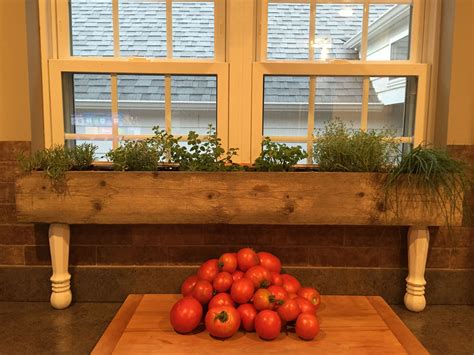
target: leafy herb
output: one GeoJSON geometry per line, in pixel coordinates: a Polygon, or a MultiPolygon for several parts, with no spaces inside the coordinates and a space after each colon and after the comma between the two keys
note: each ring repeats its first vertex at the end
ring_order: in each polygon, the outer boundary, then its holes
{"type": "Polygon", "coordinates": [[[399,209],[399,191],[403,189],[404,195],[422,197],[425,201],[427,196],[434,199],[435,204],[441,208],[447,223],[448,227],[451,226],[456,213],[462,211],[462,203],[464,195],[469,191],[470,183],[465,173],[466,167],[463,163],[451,158],[446,151],[425,147],[420,145],[402,157],[400,164],[393,169],[388,176],[384,187],[387,203],[395,201],[395,205],[397,212],[399,209]]]}
{"type": "Polygon", "coordinates": [[[210,124],[205,139],[201,139],[195,131],[189,131],[187,140],[188,148],[179,152],[180,158],[179,162],[180,166],[180,170],[195,171],[218,171],[241,170],[240,166],[237,165],[232,162],[233,157],[237,155],[238,148],[231,148],[226,152],[222,145],[221,139],[217,137],[216,130],[210,124]]]}
{"type": "Polygon", "coordinates": [[[113,164],[113,169],[123,171],[127,170],[132,171],[156,171],[164,164],[178,162],[185,150],[179,144],[180,137],[176,137],[157,127],[153,128],[155,134],[153,137],[143,140],[136,140],[126,141],[117,148],[107,153],[106,156],[113,164]]]}
{"type": "Polygon", "coordinates": [[[281,143],[272,142],[269,137],[265,137],[262,143],[262,150],[260,156],[255,161],[255,166],[257,171],[266,171],[275,172],[292,171],[294,166],[301,160],[308,156],[300,146],[290,147],[285,144],[281,143]]]}
{"type": "Polygon", "coordinates": [[[344,123],[339,120],[334,120],[327,123],[325,127],[318,135],[314,145],[314,160],[319,166],[320,171],[359,172],[388,172],[399,154],[398,141],[391,137],[390,131],[378,131],[372,130],[366,131],[349,129],[344,123]]]}
{"type": "Polygon", "coordinates": [[[57,145],[36,152],[30,158],[23,155],[19,157],[20,164],[23,170],[29,172],[29,171],[40,170],[44,171],[48,177],[55,181],[57,181],[64,177],[65,172],[71,170],[85,170],[91,167],[97,147],[94,145],[84,143],[71,148],[65,147],[62,145],[57,145]]]}

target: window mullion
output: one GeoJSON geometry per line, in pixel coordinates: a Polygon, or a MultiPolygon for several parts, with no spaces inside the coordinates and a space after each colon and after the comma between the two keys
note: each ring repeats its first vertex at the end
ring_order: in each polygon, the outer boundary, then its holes
{"type": "Polygon", "coordinates": [[[267,51],[268,29],[268,0],[260,0],[260,19],[259,34],[259,38],[258,42],[260,47],[259,54],[259,61],[267,61],[267,51]]]}
{"type": "Polygon", "coordinates": [[[118,82],[116,73],[111,73],[111,102],[112,124],[112,146],[115,150],[118,146],[118,142],[119,138],[118,127],[119,124],[118,119],[118,82]]]}
{"type": "Polygon", "coordinates": [[[364,3],[363,10],[362,29],[361,48],[361,52],[360,59],[363,61],[367,60],[368,44],[368,31],[369,9],[369,0],[365,0],[364,3]]]}
{"type": "Polygon", "coordinates": [[[313,145],[314,135],[314,130],[315,110],[316,88],[316,77],[312,76],[311,75],[309,85],[309,98],[308,113],[307,136],[307,151],[309,155],[308,159],[308,163],[311,164],[312,162],[312,154],[310,154],[313,145]]]}
{"type": "Polygon", "coordinates": [[[172,112],[171,93],[171,75],[165,75],[165,129],[167,133],[171,133],[171,116],[172,112]]]}
{"type": "Polygon", "coordinates": [[[225,1],[219,0],[214,0],[214,57],[216,61],[224,62],[226,59],[226,39],[226,25],[225,21],[226,13],[226,6],[225,1]]]}
{"type": "Polygon", "coordinates": [[[167,57],[168,59],[173,57],[173,41],[172,22],[173,24],[172,17],[172,0],[166,0],[166,37],[167,57]]]}
{"type": "Polygon", "coordinates": [[[114,57],[120,57],[120,36],[119,15],[119,0],[112,0],[112,11],[113,27],[114,57]]]}
{"type": "Polygon", "coordinates": [[[370,81],[369,77],[364,77],[363,80],[362,104],[361,115],[361,121],[360,126],[361,130],[366,131],[368,127],[368,113],[369,91],[370,81]]]}

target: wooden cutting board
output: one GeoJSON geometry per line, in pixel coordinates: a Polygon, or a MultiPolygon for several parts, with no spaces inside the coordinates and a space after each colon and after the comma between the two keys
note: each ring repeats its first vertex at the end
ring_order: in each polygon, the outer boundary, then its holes
{"type": "Polygon", "coordinates": [[[172,328],[169,322],[169,311],[175,301],[179,299],[181,295],[147,294],[145,295],[129,295],[95,347],[92,354],[142,354],[146,353],[173,354],[202,354],[217,353],[224,354],[233,353],[260,354],[264,353],[279,354],[308,354],[319,353],[358,354],[362,353],[381,354],[429,354],[426,350],[381,297],[371,296],[323,296],[318,315],[320,321],[321,331],[313,341],[303,341],[292,331],[282,332],[278,338],[272,341],[261,340],[255,333],[245,333],[240,331],[227,340],[218,340],[211,337],[203,327],[188,335],[177,334],[172,328]]]}

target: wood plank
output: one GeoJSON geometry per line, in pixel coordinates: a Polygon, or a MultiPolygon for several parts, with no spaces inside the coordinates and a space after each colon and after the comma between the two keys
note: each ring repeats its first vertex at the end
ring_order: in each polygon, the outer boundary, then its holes
{"type": "MultiPolygon", "coordinates": [[[[413,336],[396,315],[387,312],[388,307],[381,298],[360,296],[323,296],[318,316],[321,326],[321,331],[314,341],[301,341],[291,329],[272,341],[263,341],[254,333],[239,332],[229,339],[219,340],[210,337],[202,327],[192,334],[182,335],[175,333],[169,323],[169,311],[173,303],[180,298],[180,295],[145,295],[127,325],[120,339],[116,340],[113,354],[150,353],[197,354],[218,352],[260,354],[264,353],[281,354],[304,354],[313,353],[317,354],[338,353],[344,354],[367,353],[405,354],[410,353],[423,354],[427,352],[420,343],[415,343],[413,336]]],[[[106,332],[103,337],[108,337],[106,332]]]]}
{"type": "Polygon", "coordinates": [[[410,354],[415,354],[420,355],[425,354],[429,354],[420,342],[400,319],[396,314],[386,303],[381,297],[377,296],[371,296],[367,298],[371,304],[378,313],[386,323],[390,329],[395,335],[400,342],[404,347],[410,354]]]}
{"type": "MultiPolygon", "coordinates": [[[[195,172],[70,172],[66,174],[65,184],[60,193],[41,172],[24,175],[16,181],[17,219],[22,222],[82,224],[204,224],[275,224],[408,225],[443,225],[446,221],[440,209],[431,201],[422,201],[427,196],[413,196],[401,191],[399,195],[399,213],[392,207],[384,205],[380,187],[385,174],[365,173],[323,173],[305,172],[283,173],[233,172],[212,173],[195,172]],[[404,201],[412,200],[409,208],[405,208],[404,201]]],[[[462,220],[459,212],[452,224],[457,226],[462,220]]]]}
{"type": "Polygon", "coordinates": [[[127,327],[129,322],[143,298],[143,295],[129,295],[100,339],[94,348],[91,354],[94,355],[107,354],[111,354],[114,350],[120,338],[127,327]]]}

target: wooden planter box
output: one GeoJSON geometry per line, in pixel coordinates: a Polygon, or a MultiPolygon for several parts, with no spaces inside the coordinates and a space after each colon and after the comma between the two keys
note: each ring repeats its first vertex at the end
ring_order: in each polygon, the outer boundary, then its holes
{"type": "MultiPolygon", "coordinates": [[[[426,283],[424,276],[429,239],[428,226],[437,226],[445,224],[446,218],[437,204],[427,196],[402,190],[397,192],[398,204],[386,203],[381,187],[386,175],[371,173],[331,173],[309,172],[278,173],[236,172],[207,173],[203,172],[110,172],[91,171],[87,172],[68,172],[62,184],[52,185],[50,180],[41,172],[35,172],[19,178],[16,184],[16,199],[17,217],[20,222],[37,223],[51,223],[49,237],[53,268],[51,304],[58,309],[66,308],[72,300],[68,267],[70,224],[251,224],[340,225],[410,225],[408,236],[408,273],[405,300],[406,307],[413,311],[422,311],[426,304],[424,293],[426,283]]],[[[461,224],[462,214],[459,210],[450,221],[453,226],[461,224]]]]}
{"type": "MultiPolygon", "coordinates": [[[[83,224],[274,224],[407,225],[419,225],[434,226],[446,224],[445,217],[436,204],[422,196],[416,196],[400,191],[398,207],[385,203],[381,187],[385,175],[373,173],[330,173],[308,172],[281,173],[229,172],[208,173],[204,172],[109,172],[92,171],[88,172],[68,172],[63,185],[53,186],[48,178],[41,172],[32,173],[18,179],[16,187],[17,220],[24,222],[83,224]]],[[[461,214],[457,214],[453,224],[461,223],[461,214]]]]}

